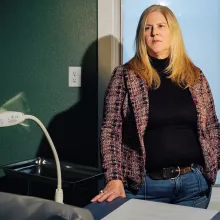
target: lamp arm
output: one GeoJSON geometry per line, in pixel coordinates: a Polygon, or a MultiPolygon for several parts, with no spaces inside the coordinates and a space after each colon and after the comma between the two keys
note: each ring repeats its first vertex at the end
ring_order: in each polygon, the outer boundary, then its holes
{"type": "Polygon", "coordinates": [[[55,196],[55,201],[61,203],[63,203],[63,198],[62,181],[61,172],[61,168],[58,155],[56,149],[52,140],[48,132],[43,124],[39,119],[32,115],[24,115],[25,119],[30,119],[34,121],[40,126],[46,137],[52,150],[56,165],[57,169],[57,188],[55,196]]]}

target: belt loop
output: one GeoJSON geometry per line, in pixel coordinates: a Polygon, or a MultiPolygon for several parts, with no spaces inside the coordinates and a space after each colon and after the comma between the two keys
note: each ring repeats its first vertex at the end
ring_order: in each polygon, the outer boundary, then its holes
{"type": "Polygon", "coordinates": [[[190,167],[191,167],[191,170],[195,171],[198,166],[197,164],[193,163],[192,163],[190,167]]]}

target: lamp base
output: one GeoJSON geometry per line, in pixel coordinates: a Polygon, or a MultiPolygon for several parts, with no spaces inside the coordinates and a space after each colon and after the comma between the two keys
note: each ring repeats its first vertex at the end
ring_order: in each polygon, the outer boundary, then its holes
{"type": "Polygon", "coordinates": [[[61,189],[56,189],[55,196],[55,201],[59,203],[63,203],[63,190],[61,189]]]}

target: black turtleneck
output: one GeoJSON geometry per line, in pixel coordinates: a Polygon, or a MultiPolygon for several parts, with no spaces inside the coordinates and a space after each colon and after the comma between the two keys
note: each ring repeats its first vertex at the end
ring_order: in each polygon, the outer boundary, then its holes
{"type": "Polygon", "coordinates": [[[169,62],[169,58],[163,59],[158,59],[151,57],[151,64],[157,71],[161,80],[161,84],[159,88],[154,90],[149,90],[149,119],[147,128],[145,134],[144,139],[146,151],[146,168],[148,171],[157,170],[165,167],[174,166],[182,166],[189,165],[193,163],[197,163],[203,165],[204,162],[197,134],[197,114],[196,107],[191,96],[189,89],[183,89],[176,85],[169,79],[166,76],[168,75],[164,71],[169,62]]]}

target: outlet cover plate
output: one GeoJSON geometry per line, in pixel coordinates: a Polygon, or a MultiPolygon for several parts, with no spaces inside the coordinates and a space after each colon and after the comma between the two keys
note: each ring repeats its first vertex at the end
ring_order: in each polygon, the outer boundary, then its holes
{"type": "Polygon", "coordinates": [[[68,81],[69,87],[81,87],[81,67],[69,67],[69,83],[68,81]]]}

